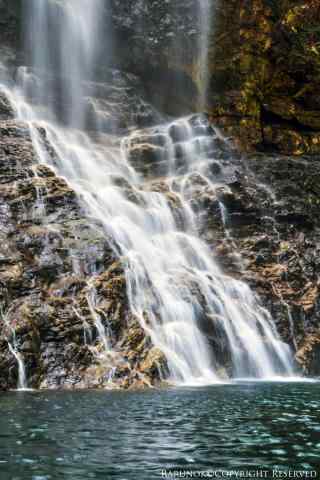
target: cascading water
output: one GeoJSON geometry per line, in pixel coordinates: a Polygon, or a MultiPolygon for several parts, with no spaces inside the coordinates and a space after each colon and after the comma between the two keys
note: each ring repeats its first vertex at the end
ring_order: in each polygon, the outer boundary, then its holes
{"type": "MultiPolygon", "coordinates": [[[[197,220],[189,204],[186,185],[190,176],[196,173],[214,190],[217,186],[214,178],[206,178],[207,150],[214,133],[199,133],[199,124],[196,129],[191,118],[182,119],[141,132],[133,131],[128,136],[116,138],[96,132],[92,138],[83,131],[87,124],[85,97],[94,90],[92,78],[101,40],[99,33],[103,2],[99,0],[30,0],[27,7],[28,42],[32,69],[20,69],[20,86],[11,97],[20,119],[29,122],[35,148],[41,162],[52,164],[59,174],[64,176],[80,196],[88,212],[102,223],[117,255],[122,258],[125,268],[128,298],[132,314],[138,319],[153,343],[163,351],[167,359],[171,381],[184,383],[219,382],[219,368],[223,361],[215,352],[225,346],[232,377],[268,377],[276,375],[289,375],[293,372],[289,348],[279,340],[270,316],[260,305],[247,285],[224,275],[215,263],[209,249],[197,235],[197,220]],[[161,140],[161,155],[162,175],[166,175],[165,186],[159,188],[141,174],[139,167],[133,161],[131,153],[135,144],[143,135],[161,140]],[[44,147],[38,129],[39,125],[46,130],[46,139],[54,153],[54,163],[44,147]],[[119,186],[119,179],[132,189],[135,199],[131,201],[119,186]],[[62,116],[60,109],[66,110],[62,116]]],[[[111,349],[106,332],[99,319],[98,329],[106,350],[111,349]]],[[[94,299],[90,295],[88,302],[94,316],[94,299]]],[[[203,62],[207,57],[207,46],[203,54],[203,62]]],[[[206,8],[203,12],[203,22],[207,12],[206,8]]]]}
{"type": "Polygon", "coordinates": [[[17,364],[18,368],[18,372],[17,389],[22,391],[28,389],[27,378],[25,366],[23,358],[19,350],[17,342],[16,334],[15,330],[10,323],[9,319],[8,319],[10,311],[6,312],[6,314],[2,314],[2,319],[5,327],[8,331],[10,335],[10,338],[7,338],[8,347],[10,352],[13,356],[17,364]]]}
{"type": "Polygon", "coordinates": [[[18,352],[15,339],[15,335],[13,332],[14,339],[14,343],[12,344],[8,341],[8,346],[10,351],[14,357],[17,363],[18,367],[18,376],[17,389],[20,390],[27,390],[27,382],[25,368],[23,359],[20,353],[18,352]]]}
{"type": "Polygon", "coordinates": [[[25,16],[27,25],[26,42],[32,68],[31,72],[24,68],[20,69],[20,74],[24,91],[32,101],[42,107],[47,107],[47,114],[62,118],[70,126],[80,128],[85,127],[87,111],[85,82],[92,80],[99,50],[99,43],[103,9],[103,0],[29,0],[25,5],[25,16]]]}

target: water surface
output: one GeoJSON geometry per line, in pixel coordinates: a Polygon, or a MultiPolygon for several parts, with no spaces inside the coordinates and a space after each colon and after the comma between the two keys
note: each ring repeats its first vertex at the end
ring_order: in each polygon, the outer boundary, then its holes
{"type": "Polygon", "coordinates": [[[208,470],[223,469],[253,469],[316,470],[320,469],[320,383],[248,383],[244,382],[236,385],[219,385],[201,388],[185,388],[136,392],[20,392],[0,395],[0,480],[31,480],[64,479],[81,480],[96,479],[146,480],[161,478],[164,469],[208,470]]]}

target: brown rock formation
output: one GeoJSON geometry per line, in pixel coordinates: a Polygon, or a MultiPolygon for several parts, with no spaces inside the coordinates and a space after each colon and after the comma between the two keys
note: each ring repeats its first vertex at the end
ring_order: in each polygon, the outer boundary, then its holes
{"type": "MultiPolygon", "coordinates": [[[[239,48],[234,48],[231,62],[234,66],[233,72],[228,65],[225,70],[232,79],[239,79],[238,88],[226,92],[226,105],[218,104],[211,112],[213,116],[222,126],[226,124],[246,149],[272,149],[283,153],[297,155],[306,154],[317,154],[320,150],[320,109],[318,89],[320,74],[320,20],[319,15],[320,7],[319,0],[297,1],[280,0],[275,2],[267,0],[240,0],[236,3],[239,8],[239,21],[235,17],[227,16],[224,22],[225,28],[234,37],[234,31],[239,32],[239,48]],[[235,20],[229,24],[230,17],[235,20]]],[[[225,44],[221,48],[222,52],[225,44]]]]}

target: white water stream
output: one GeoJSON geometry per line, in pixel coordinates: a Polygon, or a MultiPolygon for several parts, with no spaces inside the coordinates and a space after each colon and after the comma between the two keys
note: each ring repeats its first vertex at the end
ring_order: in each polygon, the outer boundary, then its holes
{"type": "MultiPolygon", "coordinates": [[[[103,1],[99,0],[28,0],[26,8],[27,34],[32,69],[20,68],[20,84],[8,93],[20,119],[29,123],[39,161],[51,165],[59,175],[63,175],[79,195],[89,215],[99,219],[118,254],[124,262],[130,308],[152,340],[166,354],[172,382],[199,384],[219,381],[221,361],[215,354],[215,349],[205,330],[216,332],[214,342],[225,342],[233,377],[271,378],[278,375],[289,376],[293,373],[290,349],[279,338],[270,315],[261,306],[247,285],[224,275],[214,261],[208,247],[197,235],[197,220],[184,195],[183,185],[191,173],[198,172],[202,175],[202,165],[206,163],[206,146],[210,138],[195,132],[190,119],[182,119],[150,129],[147,134],[162,136],[165,140],[163,161],[167,170],[166,180],[169,187],[176,180],[181,187],[174,192],[153,188],[130,162],[132,145],[142,132],[134,131],[124,138],[96,134],[93,141],[84,131],[86,124],[86,111],[83,100],[87,93],[86,86],[90,83],[101,43],[100,28],[103,1]],[[119,179],[126,181],[139,198],[138,202],[130,201],[119,186],[119,179]],[[43,146],[38,129],[39,125],[45,128],[47,140],[55,153],[54,166],[52,158],[43,146]],[[185,161],[183,175],[178,166],[177,142],[185,161]],[[62,104],[65,109],[64,126],[59,125],[56,117],[62,104]],[[173,212],[172,199],[179,205],[179,221],[173,212]]],[[[105,330],[99,318],[97,326],[106,350],[111,349],[105,330]]],[[[94,297],[87,299],[93,310],[94,297]]]]}
{"type": "Polygon", "coordinates": [[[10,308],[9,311],[4,314],[1,314],[3,322],[6,328],[10,334],[10,338],[7,338],[7,342],[10,353],[12,354],[18,366],[18,373],[17,390],[23,391],[28,389],[28,385],[24,361],[23,357],[19,351],[19,349],[17,341],[16,332],[14,328],[11,324],[8,318],[10,313],[10,308]]]}

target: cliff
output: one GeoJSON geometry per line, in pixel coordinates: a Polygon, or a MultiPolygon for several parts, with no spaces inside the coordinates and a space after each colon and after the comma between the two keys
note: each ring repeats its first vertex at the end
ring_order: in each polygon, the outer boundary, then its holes
{"type": "MultiPolygon", "coordinates": [[[[318,0],[229,0],[225,2],[212,1],[212,21],[210,27],[208,60],[209,88],[204,117],[192,118],[202,137],[208,138],[208,168],[222,185],[217,189],[197,175],[191,176],[189,206],[200,215],[199,233],[209,245],[213,256],[225,272],[248,283],[271,313],[282,338],[292,346],[298,362],[306,374],[318,375],[320,343],[319,318],[319,208],[320,98],[318,88],[320,77],[320,9],[318,0]],[[212,126],[218,126],[229,140],[222,140],[212,126]],[[221,203],[226,207],[225,216],[221,210],[221,203]]],[[[0,99],[0,292],[2,307],[0,345],[0,386],[13,389],[17,383],[17,364],[8,347],[8,341],[16,341],[25,361],[30,385],[37,388],[94,388],[107,386],[112,372],[96,360],[103,348],[94,320],[97,316],[105,328],[111,330],[117,358],[107,359],[118,368],[114,381],[121,388],[158,385],[166,366],[165,356],[152,343],[128,308],[125,260],[117,258],[101,225],[92,219],[71,187],[51,168],[38,164],[28,125],[18,122],[3,90],[0,99]],[[92,291],[97,295],[90,304],[92,291]]],[[[164,178],[163,165],[167,159],[161,135],[151,135],[148,129],[162,118],[195,112],[199,109],[200,76],[199,49],[200,26],[195,0],[168,2],[153,0],[144,2],[111,0],[105,23],[105,35],[112,33],[112,45],[103,42],[97,72],[101,93],[99,98],[88,98],[89,103],[100,106],[106,132],[138,130],[137,137],[130,153],[134,167],[148,179],[140,192],[122,182],[118,186],[131,202],[143,202],[143,191],[163,192],[179,220],[181,206],[164,178]]],[[[16,1],[0,1],[0,60],[5,78],[16,79],[18,66],[28,63],[28,56],[22,47],[22,5],[16,1]]],[[[217,342],[208,318],[204,318],[202,327],[222,360],[229,355],[217,342]]],[[[185,159],[174,130],[170,135],[182,169],[185,159]]],[[[48,148],[45,132],[40,131],[43,145],[48,148]]],[[[91,134],[95,127],[89,122],[91,134]]]]}

